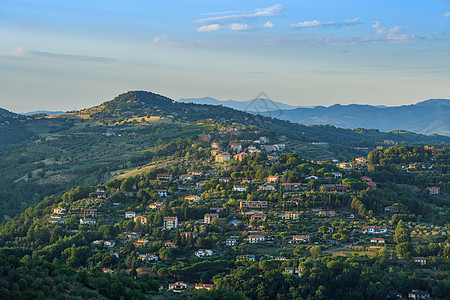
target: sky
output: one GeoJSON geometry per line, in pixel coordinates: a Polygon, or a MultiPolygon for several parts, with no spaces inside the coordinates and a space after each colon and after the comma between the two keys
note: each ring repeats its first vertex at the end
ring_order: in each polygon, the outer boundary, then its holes
{"type": "Polygon", "coordinates": [[[129,90],[145,90],[161,94],[176,100],[182,98],[213,97],[220,100],[251,100],[264,91],[272,100],[299,106],[346,104],[353,103],[390,106],[410,104],[433,98],[450,98],[450,0],[376,0],[256,1],[204,1],[92,0],[65,1],[41,0],[37,1],[0,0],[0,107],[17,112],[26,112],[36,110],[65,110],[81,109],[97,105],[129,90]]]}

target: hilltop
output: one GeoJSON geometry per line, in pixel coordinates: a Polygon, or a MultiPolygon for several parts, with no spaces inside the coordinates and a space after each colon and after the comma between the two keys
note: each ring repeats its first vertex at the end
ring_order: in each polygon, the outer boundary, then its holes
{"type": "Polygon", "coordinates": [[[218,138],[223,135],[229,140],[241,139],[245,140],[257,138],[261,134],[269,138],[273,144],[283,144],[288,151],[295,152],[310,159],[342,161],[349,158],[366,155],[375,148],[399,144],[423,144],[440,146],[450,143],[450,137],[434,135],[429,136],[403,131],[384,133],[374,130],[360,128],[352,130],[328,126],[307,126],[244,112],[221,106],[180,103],[158,94],[142,91],[130,91],[94,107],[83,110],[48,116],[43,114],[24,116],[3,110],[0,119],[0,201],[4,213],[13,215],[27,207],[32,203],[38,203],[45,196],[59,192],[78,184],[96,184],[120,175],[125,175],[138,169],[154,167],[152,161],[154,153],[172,141],[179,138],[188,141],[195,142],[199,136],[207,134],[218,138]]]}

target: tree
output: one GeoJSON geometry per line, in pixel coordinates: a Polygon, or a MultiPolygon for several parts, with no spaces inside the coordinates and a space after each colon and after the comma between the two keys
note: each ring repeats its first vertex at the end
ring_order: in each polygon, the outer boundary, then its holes
{"type": "Polygon", "coordinates": [[[316,259],[322,252],[321,246],[317,245],[319,246],[314,246],[310,248],[311,257],[314,259],[316,259]]]}
{"type": "Polygon", "coordinates": [[[405,224],[402,220],[400,220],[397,225],[397,227],[395,231],[394,240],[397,243],[396,250],[399,255],[403,257],[408,258],[410,255],[411,250],[410,235],[409,231],[405,224]]]}

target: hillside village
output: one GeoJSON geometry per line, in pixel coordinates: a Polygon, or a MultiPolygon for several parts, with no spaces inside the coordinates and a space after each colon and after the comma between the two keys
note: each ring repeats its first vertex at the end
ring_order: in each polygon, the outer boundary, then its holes
{"type": "MultiPolygon", "coordinates": [[[[449,150],[426,147],[396,146],[386,149],[379,147],[364,157],[358,157],[349,162],[308,160],[287,151],[285,143],[271,144],[269,138],[261,135],[255,140],[237,140],[234,136],[239,129],[233,128],[213,135],[205,133],[194,143],[184,148],[181,154],[199,152],[201,159],[163,169],[155,169],[137,176],[113,180],[97,186],[79,186],[59,197],[50,197],[34,209],[29,209],[13,223],[5,227],[2,234],[5,247],[15,248],[23,243],[36,248],[29,253],[35,258],[56,262],[65,262],[68,266],[111,275],[125,272],[135,277],[152,276],[158,281],[160,294],[165,295],[175,292],[190,295],[196,290],[232,289],[226,280],[242,267],[256,266],[260,270],[274,270],[283,276],[310,277],[314,263],[319,257],[344,262],[348,260],[382,257],[391,268],[407,269],[428,273],[445,271],[442,260],[449,255],[448,232],[448,206],[436,205],[440,201],[448,201],[449,184],[439,175],[449,162],[449,150]],[[400,186],[392,182],[385,169],[395,166],[400,186]],[[12,226],[22,227],[23,237],[12,238],[12,226]],[[431,179],[416,180],[426,174],[431,179]],[[402,232],[411,232],[405,237],[400,237],[402,232]]],[[[394,289],[383,292],[401,294],[406,297],[415,293],[430,295],[431,289],[423,284],[404,286],[400,292],[394,289]]],[[[174,148],[183,141],[177,140],[172,142],[174,148]]]]}

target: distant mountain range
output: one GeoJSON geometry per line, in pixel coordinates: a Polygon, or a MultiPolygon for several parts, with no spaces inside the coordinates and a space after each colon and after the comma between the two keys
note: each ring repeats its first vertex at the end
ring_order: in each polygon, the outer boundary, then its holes
{"type": "Polygon", "coordinates": [[[36,114],[40,114],[43,113],[47,115],[53,115],[66,113],[63,111],[49,111],[37,110],[39,111],[34,111],[23,113],[18,113],[22,115],[28,116],[36,114]]]}
{"type": "Polygon", "coordinates": [[[205,97],[201,98],[183,98],[176,100],[179,102],[200,104],[219,105],[243,111],[254,113],[259,113],[268,111],[289,110],[299,108],[299,106],[294,106],[274,101],[264,98],[256,98],[252,100],[244,101],[229,100],[223,101],[210,97],[205,97]]]}
{"type": "Polygon", "coordinates": [[[411,105],[395,106],[391,107],[383,106],[360,105],[356,104],[344,105],[337,104],[329,107],[319,106],[301,107],[297,107],[261,98],[256,100],[246,101],[238,101],[232,100],[222,101],[208,97],[203,98],[179,99],[180,102],[189,102],[201,104],[206,104],[221,105],[240,110],[272,117],[306,125],[315,125],[324,124],[344,128],[374,128],[384,132],[395,130],[404,130],[424,134],[437,134],[450,136],[450,100],[446,99],[431,99],[411,105]]]}

